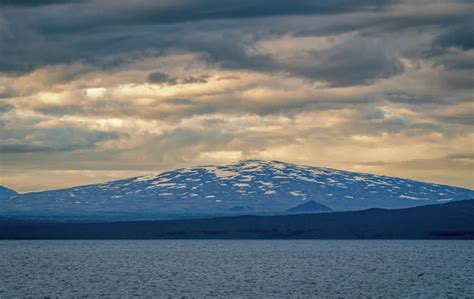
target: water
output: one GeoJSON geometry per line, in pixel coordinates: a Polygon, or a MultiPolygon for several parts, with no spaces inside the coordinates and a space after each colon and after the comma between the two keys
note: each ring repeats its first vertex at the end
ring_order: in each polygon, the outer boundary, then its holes
{"type": "Polygon", "coordinates": [[[23,297],[81,297],[85,296],[92,297],[183,297],[344,297],[474,297],[474,241],[336,241],[314,240],[299,241],[229,240],[168,240],[146,241],[126,240],[120,241],[0,241],[0,298],[23,297]]]}

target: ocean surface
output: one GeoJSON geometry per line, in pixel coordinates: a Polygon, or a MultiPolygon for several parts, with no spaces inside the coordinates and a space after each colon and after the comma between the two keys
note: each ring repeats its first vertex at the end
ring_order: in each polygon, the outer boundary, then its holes
{"type": "Polygon", "coordinates": [[[474,241],[432,241],[308,240],[166,240],[148,241],[126,240],[120,241],[0,241],[0,298],[23,297],[184,297],[250,297],[254,298],[271,297],[404,297],[474,297],[474,241]]]}

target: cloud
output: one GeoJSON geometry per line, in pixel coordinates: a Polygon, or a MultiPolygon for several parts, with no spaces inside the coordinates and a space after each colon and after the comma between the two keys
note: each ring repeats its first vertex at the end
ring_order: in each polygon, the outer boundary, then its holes
{"type": "Polygon", "coordinates": [[[436,37],[433,42],[433,45],[437,46],[446,47],[456,47],[465,50],[474,49],[474,17],[471,17],[459,23],[452,26],[436,37]]]}
{"type": "MultiPolygon", "coordinates": [[[[231,0],[224,2],[216,0],[194,0],[182,2],[166,1],[156,1],[140,0],[132,2],[124,0],[98,0],[94,1],[80,1],[87,2],[81,7],[76,8],[78,14],[71,18],[73,25],[78,18],[86,18],[93,21],[93,25],[118,23],[122,24],[137,24],[186,22],[202,20],[269,17],[291,15],[326,14],[333,14],[360,11],[378,11],[395,2],[384,0],[375,2],[368,0],[353,1],[349,0],[336,2],[328,0],[315,1],[299,0],[290,1],[284,0],[274,0],[270,6],[265,0],[231,0]],[[101,9],[100,13],[89,8],[94,7],[101,9]],[[129,12],[126,16],[118,17],[124,12],[129,12]]],[[[19,5],[37,5],[42,1],[28,0],[1,0],[0,4],[19,5]]],[[[47,0],[43,3],[68,3],[77,1],[59,0],[47,0]]]]}
{"type": "Polygon", "coordinates": [[[377,172],[378,169],[383,169],[386,174],[398,177],[406,177],[406,173],[410,172],[411,178],[423,181],[429,181],[444,184],[472,187],[472,181],[470,177],[472,173],[472,168],[474,167],[474,163],[469,155],[461,155],[446,156],[430,159],[418,159],[393,162],[383,162],[379,161],[363,163],[357,162],[348,162],[348,165],[352,165],[353,169],[358,171],[377,172]],[[448,173],[443,169],[451,169],[448,173]]]}
{"type": "MultiPolygon", "coordinates": [[[[310,17],[322,17],[335,14],[335,22],[311,20],[308,26],[322,30],[319,34],[327,34],[349,17],[345,14],[357,12],[384,14],[385,10],[393,9],[395,1],[308,1],[304,0],[272,2],[271,8],[266,1],[217,1],[213,0],[177,2],[130,1],[116,1],[96,0],[65,5],[52,9],[45,7],[34,7],[34,11],[22,7],[37,1],[19,1],[25,5],[18,8],[6,8],[0,19],[2,30],[0,30],[0,72],[19,73],[31,71],[38,67],[46,65],[76,62],[82,62],[104,68],[114,68],[145,56],[161,55],[165,52],[177,50],[201,53],[225,67],[240,68],[256,67],[263,64],[270,68],[268,57],[260,55],[246,55],[246,48],[252,47],[252,33],[258,38],[280,31],[285,34],[301,29],[297,20],[293,22],[295,14],[310,17]],[[280,25],[281,18],[287,18],[290,23],[288,27],[280,25]],[[197,21],[197,25],[188,23],[197,21]],[[21,18],[22,23],[15,22],[21,18]],[[291,30],[296,26],[297,30],[291,30]]],[[[383,16],[378,23],[383,23],[383,16]]]]}
{"type": "Polygon", "coordinates": [[[0,119],[1,165],[12,175],[0,174],[2,181],[26,186],[21,180],[32,179],[30,186],[52,186],[59,170],[79,171],[67,176],[76,182],[82,173],[93,177],[89,182],[204,163],[218,163],[243,158],[277,159],[300,163],[393,175],[474,186],[461,162],[472,153],[472,98],[474,50],[471,45],[472,5],[471,1],[306,1],[238,1],[196,0],[182,1],[114,0],[64,1],[9,1],[0,1],[0,119]],[[35,178],[35,174],[44,169],[50,169],[48,176],[35,178]]]}
{"type": "MultiPolygon", "coordinates": [[[[268,72],[285,72],[327,82],[331,85],[338,86],[352,84],[369,84],[375,80],[399,74],[402,69],[396,53],[386,53],[381,43],[370,45],[373,41],[360,35],[355,38],[363,40],[353,51],[344,44],[322,53],[318,51],[306,51],[308,67],[290,65],[278,63],[272,55],[251,51],[260,40],[277,35],[302,35],[301,28],[307,28],[306,36],[330,36],[359,30],[361,34],[381,36],[384,32],[390,33],[404,28],[430,26],[456,26],[456,20],[465,19],[466,4],[456,2],[451,4],[438,3],[427,8],[423,3],[416,2],[411,6],[399,1],[313,1],[300,0],[291,2],[275,1],[270,8],[265,1],[239,1],[223,2],[214,0],[181,2],[123,1],[98,0],[61,6],[55,9],[36,7],[34,12],[28,9],[6,8],[0,19],[3,28],[0,32],[0,72],[15,74],[29,72],[41,66],[74,63],[82,63],[105,69],[117,69],[142,58],[166,55],[172,52],[197,53],[209,62],[228,69],[253,70],[268,72]],[[354,78],[352,67],[364,71],[360,79],[354,78]],[[355,57],[360,58],[369,67],[360,68],[355,57]],[[347,72],[337,70],[347,67],[347,72]],[[21,24],[15,21],[19,19],[24,20],[21,24]],[[364,49],[364,41],[369,43],[364,49]],[[340,79],[335,76],[346,76],[340,79]]],[[[19,1],[26,6],[37,1],[19,1]]]]}
{"type": "Polygon", "coordinates": [[[44,5],[63,4],[70,4],[78,2],[84,2],[89,0],[0,0],[0,6],[40,6],[44,5]]]}
{"type": "Polygon", "coordinates": [[[105,141],[118,138],[119,134],[107,132],[91,131],[79,128],[52,128],[50,129],[30,129],[16,130],[12,132],[2,132],[0,147],[0,153],[16,154],[21,153],[47,152],[72,151],[94,147],[99,143],[105,141]]]}
{"type": "Polygon", "coordinates": [[[206,83],[207,83],[210,76],[208,75],[189,75],[182,78],[171,77],[171,76],[165,73],[161,72],[153,72],[148,75],[148,81],[152,83],[159,84],[163,84],[163,83],[171,85],[181,84],[206,83]]]}
{"type": "Polygon", "coordinates": [[[474,155],[473,153],[469,153],[467,154],[456,154],[447,156],[447,158],[451,159],[460,160],[474,160],[474,155]]]}
{"type": "Polygon", "coordinates": [[[201,83],[207,83],[210,76],[208,75],[195,76],[191,75],[192,76],[187,76],[182,79],[181,82],[184,84],[201,83]]]}
{"type": "Polygon", "coordinates": [[[366,41],[352,40],[331,48],[321,51],[314,50],[309,52],[299,67],[287,66],[292,73],[316,80],[324,81],[333,86],[347,86],[363,84],[369,84],[378,79],[388,78],[402,73],[404,69],[402,64],[396,57],[392,57],[380,50],[382,47],[376,44],[371,44],[366,41]]]}
{"type": "Polygon", "coordinates": [[[149,74],[148,79],[149,82],[154,83],[161,84],[159,83],[175,84],[177,83],[177,79],[175,78],[173,78],[166,74],[161,72],[154,72],[149,74]]]}

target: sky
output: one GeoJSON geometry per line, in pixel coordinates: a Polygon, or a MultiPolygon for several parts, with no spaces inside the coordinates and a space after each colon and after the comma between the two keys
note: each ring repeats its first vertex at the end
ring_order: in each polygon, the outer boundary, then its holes
{"type": "Polygon", "coordinates": [[[474,188],[474,106],[473,101],[474,71],[474,5],[472,1],[385,0],[273,0],[132,0],[0,0],[0,183],[21,192],[60,188],[117,179],[195,165],[223,164],[246,159],[273,160],[408,178],[425,181],[474,188]]]}

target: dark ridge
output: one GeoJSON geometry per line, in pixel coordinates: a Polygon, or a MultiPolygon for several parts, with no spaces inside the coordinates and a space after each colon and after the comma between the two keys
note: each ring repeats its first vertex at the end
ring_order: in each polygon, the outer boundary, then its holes
{"type": "Polygon", "coordinates": [[[243,216],[200,219],[98,223],[74,223],[18,221],[0,217],[0,239],[474,239],[474,199],[462,201],[395,210],[373,209],[360,211],[278,216],[243,216]]]}
{"type": "Polygon", "coordinates": [[[304,203],[289,209],[285,211],[288,213],[294,214],[313,213],[330,212],[334,210],[322,204],[318,203],[314,201],[310,201],[305,203],[304,203]]]}

